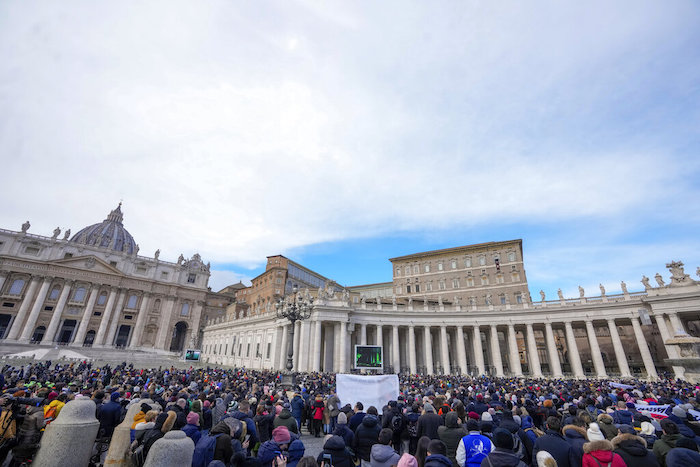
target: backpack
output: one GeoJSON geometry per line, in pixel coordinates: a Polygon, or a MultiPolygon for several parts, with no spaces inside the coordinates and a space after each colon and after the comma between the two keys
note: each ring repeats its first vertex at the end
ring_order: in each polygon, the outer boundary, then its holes
{"type": "Polygon", "coordinates": [[[513,433],[515,434],[512,434],[514,440],[513,451],[520,459],[520,460],[524,461],[524,460],[526,456],[526,451],[521,439],[520,438],[517,433],[513,433]]]}
{"type": "Polygon", "coordinates": [[[56,418],[57,414],[57,407],[55,406],[50,406],[47,410],[44,416],[45,424],[46,425],[50,424],[56,418]]]}
{"type": "Polygon", "coordinates": [[[207,467],[213,459],[217,440],[221,433],[214,435],[207,435],[200,438],[195,447],[192,462],[192,467],[207,467]]]}
{"type": "Polygon", "coordinates": [[[394,414],[390,421],[391,427],[395,434],[401,432],[403,428],[404,422],[404,421],[403,417],[399,414],[394,414]]]}
{"type": "Polygon", "coordinates": [[[408,423],[407,430],[410,438],[417,438],[418,436],[417,424],[417,420],[415,421],[409,421],[408,423]]]}

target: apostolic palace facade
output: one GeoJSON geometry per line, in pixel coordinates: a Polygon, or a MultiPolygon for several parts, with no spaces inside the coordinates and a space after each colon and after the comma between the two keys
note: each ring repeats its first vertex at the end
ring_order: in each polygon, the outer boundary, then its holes
{"type": "Polygon", "coordinates": [[[139,247],[124,226],[121,204],[103,220],[73,233],[56,228],[51,236],[31,234],[29,221],[18,231],[0,230],[0,346],[46,346],[137,351],[180,356],[186,348],[201,348],[204,363],[283,370],[286,362],[290,321],[277,315],[276,304],[298,290],[299,298],[314,301],[308,320],[296,321],[293,337],[294,371],[353,372],[354,345],[382,345],[385,371],[429,374],[464,373],[472,374],[595,377],[640,377],[654,379],[664,374],[696,381],[700,376],[700,284],[685,273],[682,262],[667,263],[670,277],[641,278],[640,291],[629,291],[623,282],[619,294],[607,294],[603,286],[592,295],[579,288],[579,297],[565,298],[560,290],[555,300],[548,300],[542,291],[534,301],[529,292],[521,240],[494,242],[416,253],[390,259],[393,278],[383,283],[345,287],[281,255],[268,256],[265,272],[252,279],[252,285],[233,284],[216,293],[209,289],[210,267],[198,254],[172,262],[160,259],[160,250],[151,257],[139,256],[139,247]]]}

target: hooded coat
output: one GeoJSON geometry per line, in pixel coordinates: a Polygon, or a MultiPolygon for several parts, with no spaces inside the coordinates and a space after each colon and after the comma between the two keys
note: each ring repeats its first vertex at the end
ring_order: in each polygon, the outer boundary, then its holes
{"type": "Polygon", "coordinates": [[[446,446],[446,455],[451,460],[454,467],[457,467],[456,453],[459,445],[462,439],[467,433],[465,429],[460,425],[458,423],[458,415],[454,412],[449,412],[445,417],[445,426],[438,426],[438,437],[446,446]]]}
{"type": "Polygon", "coordinates": [[[378,423],[378,419],[376,416],[368,414],[362,420],[355,433],[354,447],[356,456],[365,461],[369,461],[372,446],[378,442],[378,436],[381,429],[378,423]]]}
{"type": "Polygon", "coordinates": [[[224,421],[220,421],[210,431],[209,436],[217,436],[213,459],[211,460],[219,460],[228,465],[233,453],[233,449],[231,445],[231,435],[230,437],[231,429],[224,421]]]}
{"type": "Polygon", "coordinates": [[[427,436],[431,439],[438,439],[438,427],[443,425],[444,421],[442,417],[434,412],[427,412],[420,416],[417,423],[417,431],[418,437],[427,436]]]}
{"type": "Polygon", "coordinates": [[[400,457],[391,446],[377,443],[371,447],[370,462],[373,467],[389,467],[398,463],[400,457]]]}
{"type": "Polygon", "coordinates": [[[576,461],[576,465],[580,465],[583,457],[583,447],[588,441],[587,432],[584,428],[573,425],[565,425],[562,430],[565,440],[572,446],[572,453],[576,461]]]}
{"type": "Polygon", "coordinates": [[[618,433],[618,429],[614,425],[613,419],[610,415],[606,414],[600,414],[597,418],[597,422],[601,431],[604,435],[606,439],[610,440],[614,438],[618,433]]]}
{"type": "Polygon", "coordinates": [[[298,433],[297,423],[288,409],[283,408],[279,415],[274,418],[273,424],[273,429],[280,426],[284,426],[292,433],[298,433]]]}
{"type": "Polygon", "coordinates": [[[626,433],[622,433],[611,440],[615,453],[619,454],[628,466],[651,467],[659,467],[659,463],[653,453],[647,449],[646,441],[642,437],[626,433]]]}
{"type": "Polygon", "coordinates": [[[507,449],[500,448],[496,448],[482,461],[481,466],[490,467],[527,467],[527,465],[513,452],[507,449]]]}
{"type": "Polygon", "coordinates": [[[568,443],[560,433],[552,430],[548,430],[545,434],[537,439],[533,447],[533,455],[532,453],[533,464],[535,464],[537,452],[541,450],[549,452],[556,461],[558,467],[573,467],[578,464],[573,463],[573,457],[571,445],[568,443]]]}
{"type": "Polygon", "coordinates": [[[654,444],[653,448],[653,452],[662,467],[665,467],[666,463],[665,460],[668,453],[671,449],[675,448],[677,440],[684,436],[679,433],[670,435],[668,434],[663,434],[654,444]]]}
{"type": "Polygon", "coordinates": [[[598,440],[584,444],[584,453],[582,467],[599,467],[599,465],[606,465],[610,464],[611,467],[627,467],[627,465],[619,454],[614,453],[612,443],[608,440],[598,440]]]}
{"type": "Polygon", "coordinates": [[[439,454],[435,454],[428,456],[425,460],[424,467],[451,467],[452,465],[450,459],[443,455],[439,454]]]}
{"type": "Polygon", "coordinates": [[[346,446],[341,437],[334,435],[327,440],[323,446],[323,451],[317,456],[317,463],[320,465],[323,460],[324,455],[331,455],[331,463],[333,467],[354,467],[350,454],[347,450],[346,446]]]}

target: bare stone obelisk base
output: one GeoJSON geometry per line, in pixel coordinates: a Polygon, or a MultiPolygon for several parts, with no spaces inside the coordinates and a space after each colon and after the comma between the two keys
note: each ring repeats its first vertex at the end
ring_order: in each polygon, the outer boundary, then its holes
{"type": "Polygon", "coordinates": [[[95,416],[96,406],[92,400],[85,398],[80,398],[65,404],[58,417],[47,428],[41,442],[41,446],[32,465],[39,467],[60,467],[70,465],[88,465],[99,426],[98,422],[95,416]]]}
{"type": "Polygon", "coordinates": [[[122,423],[116,427],[112,436],[104,466],[131,466],[131,459],[129,453],[129,449],[131,442],[131,427],[134,417],[141,409],[141,404],[146,403],[153,406],[154,402],[150,399],[144,399],[130,406],[122,423]]]}
{"type": "Polygon", "coordinates": [[[165,434],[164,437],[158,440],[154,443],[149,451],[144,467],[191,467],[195,445],[191,438],[187,437],[183,431],[179,430],[174,430],[165,434]]]}
{"type": "Polygon", "coordinates": [[[692,384],[696,384],[700,383],[700,338],[693,337],[683,332],[665,341],[664,344],[668,346],[676,346],[678,349],[679,358],[665,359],[665,361],[674,366],[680,366],[685,368],[684,379],[692,384]]]}

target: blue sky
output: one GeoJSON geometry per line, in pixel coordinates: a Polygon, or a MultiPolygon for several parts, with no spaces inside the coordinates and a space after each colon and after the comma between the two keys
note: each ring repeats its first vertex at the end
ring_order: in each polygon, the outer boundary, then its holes
{"type": "Polygon", "coordinates": [[[567,295],[576,295],[579,284],[592,291],[602,282],[612,293],[624,279],[632,291],[640,289],[639,279],[662,271],[669,260],[682,260],[691,274],[700,263],[698,194],[700,176],[700,4],[693,1],[649,2],[450,2],[272,2],[244,4],[181,1],[129,3],[75,1],[59,5],[48,2],[6,2],[0,5],[0,152],[6,202],[0,212],[0,227],[17,229],[28,217],[33,232],[50,234],[56,225],[75,230],[102,219],[123,198],[126,225],[146,255],[160,248],[162,260],[198,252],[213,265],[213,289],[260,274],[266,256],[281,253],[343,284],[353,285],[390,280],[389,257],[420,251],[495,240],[523,238],[527,274],[533,296],[541,288],[552,298],[560,286],[567,295]]]}

